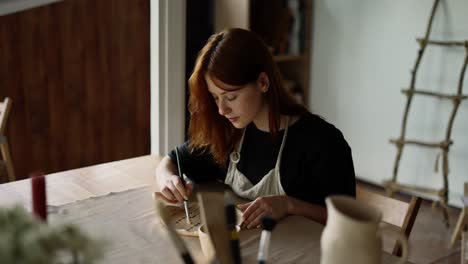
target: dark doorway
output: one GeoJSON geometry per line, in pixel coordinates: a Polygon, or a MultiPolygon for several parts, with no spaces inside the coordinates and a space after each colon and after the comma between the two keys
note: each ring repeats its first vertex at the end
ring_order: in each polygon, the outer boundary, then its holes
{"type": "MultiPolygon", "coordinates": [[[[188,97],[189,95],[188,80],[193,70],[198,53],[204,45],[208,39],[214,32],[214,0],[198,0],[196,1],[187,1],[186,24],[186,91],[185,104],[187,107],[188,97]]],[[[185,125],[185,139],[188,139],[188,128],[190,115],[186,106],[185,125]]]]}

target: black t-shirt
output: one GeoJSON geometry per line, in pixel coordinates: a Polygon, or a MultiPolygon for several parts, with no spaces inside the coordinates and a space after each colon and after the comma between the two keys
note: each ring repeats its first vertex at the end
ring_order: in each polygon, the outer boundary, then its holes
{"type": "MultiPolygon", "coordinates": [[[[352,158],[351,150],[341,132],[331,124],[314,114],[307,113],[296,122],[289,126],[280,164],[280,177],[283,188],[287,195],[312,203],[323,205],[325,197],[332,194],[342,194],[355,196],[355,175],[352,158]]],[[[259,130],[253,122],[247,126],[241,152],[241,157],[237,167],[253,184],[257,183],[275,166],[285,130],[280,131],[276,137],[272,137],[270,133],[259,130]]],[[[201,153],[190,153],[187,141],[179,149],[179,155],[182,171],[191,179],[197,183],[213,180],[224,180],[227,172],[227,165],[223,167],[218,166],[208,152],[201,153]]],[[[175,150],[168,153],[172,161],[176,164],[175,150]]]]}

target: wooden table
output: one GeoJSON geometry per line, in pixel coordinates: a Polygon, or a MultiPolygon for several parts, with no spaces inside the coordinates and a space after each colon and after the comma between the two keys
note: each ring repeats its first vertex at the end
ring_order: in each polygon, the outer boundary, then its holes
{"type": "MultiPolygon", "coordinates": [[[[157,217],[154,212],[151,194],[156,189],[155,180],[155,168],[160,160],[160,156],[145,156],[136,158],[114,162],[47,175],[47,191],[49,208],[56,209],[56,216],[54,221],[62,219],[81,224],[84,229],[98,234],[104,234],[115,242],[106,254],[105,263],[127,263],[130,258],[132,263],[147,263],[149,259],[163,263],[182,263],[165,234],[162,226],[153,224],[157,217]],[[94,208],[99,207],[91,216],[85,217],[81,216],[77,217],[73,213],[94,208]],[[130,234],[140,234],[139,243],[131,243],[125,240],[125,236],[130,234]],[[126,212],[126,218],[110,216],[121,212],[126,212]],[[101,206],[105,203],[113,205],[104,210],[101,206]],[[133,222],[130,224],[122,224],[126,221],[133,222]],[[105,228],[111,229],[106,234],[105,228]],[[111,226],[118,223],[118,227],[111,226]]],[[[323,226],[299,216],[290,216],[279,223],[273,233],[270,254],[272,263],[319,263],[320,257],[320,237],[323,226]]],[[[30,180],[23,180],[0,185],[0,206],[9,206],[19,203],[29,210],[31,207],[30,180]]],[[[241,231],[241,244],[244,263],[255,263],[260,235],[260,230],[241,231]]],[[[184,239],[195,258],[199,263],[204,261],[197,238],[185,237],[184,239]]],[[[384,252],[383,257],[383,263],[393,263],[397,258],[384,252]]]]}
{"type": "MultiPolygon", "coordinates": [[[[158,156],[143,156],[140,157],[71,170],[47,175],[47,193],[48,205],[53,205],[57,206],[93,197],[101,196],[113,192],[118,192],[145,186],[150,186],[155,190],[155,169],[161,158],[158,156]]],[[[19,203],[29,210],[31,207],[31,196],[30,181],[28,179],[4,184],[0,184],[0,206],[5,206],[19,203]]]]}

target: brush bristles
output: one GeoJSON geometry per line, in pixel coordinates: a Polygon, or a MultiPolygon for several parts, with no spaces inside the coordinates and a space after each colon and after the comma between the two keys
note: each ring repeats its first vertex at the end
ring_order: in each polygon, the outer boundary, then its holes
{"type": "Polygon", "coordinates": [[[273,230],[277,223],[275,220],[269,217],[263,217],[262,220],[262,226],[263,230],[266,230],[271,232],[273,230]]]}
{"type": "Polygon", "coordinates": [[[224,196],[225,204],[228,205],[234,205],[234,200],[235,202],[234,195],[229,191],[225,191],[224,196]]]}
{"type": "Polygon", "coordinates": [[[237,215],[236,208],[234,204],[234,198],[232,194],[228,191],[224,194],[225,203],[225,207],[226,219],[227,223],[230,228],[235,228],[235,226],[237,223],[237,215]]]}

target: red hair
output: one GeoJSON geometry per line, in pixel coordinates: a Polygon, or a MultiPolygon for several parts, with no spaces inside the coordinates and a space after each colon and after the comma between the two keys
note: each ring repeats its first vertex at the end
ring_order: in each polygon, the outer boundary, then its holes
{"type": "Polygon", "coordinates": [[[240,138],[241,130],[237,129],[224,117],[219,114],[217,106],[209,91],[205,78],[207,74],[228,85],[239,86],[257,82],[260,73],[264,72],[269,77],[269,90],[264,94],[269,110],[269,128],[272,135],[277,133],[280,127],[280,115],[300,115],[308,112],[305,107],[296,103],[283,87],[280,73],[265,43],[254,33],[244,29],[234,28],[212,35],[199,53],[194,70],[189,80],[190,97],[188,106],[191,115],[189,129],[190,146],[192,150],[199,149],[210,152],[218,165],[225,165],[234,145],[240,138]]]}

